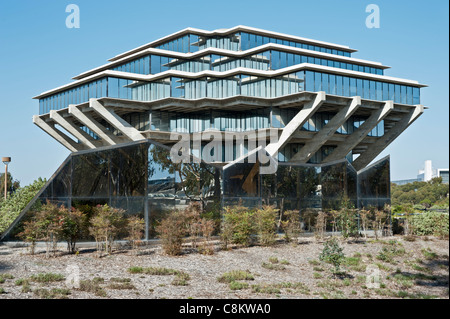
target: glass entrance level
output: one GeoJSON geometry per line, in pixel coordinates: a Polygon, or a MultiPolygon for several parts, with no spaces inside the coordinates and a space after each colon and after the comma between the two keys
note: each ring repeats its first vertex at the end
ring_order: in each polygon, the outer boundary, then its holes
{"type": "MultiPolygon", "coordinates": [[[[277,173],[269,175],[259,175],[259,163],[237,163],[224,170],[219,167],[205,163],[174,164],[170,161],[169,148],[153,141],[146,141],[89,151],[73,152],[34,199],[29,207],[38,201],[44,203],[48,201],[69,207],[74,206],[107,204],[111,206],[124,209],[127,215],[138,215],[146,220],[146,233],[147,239],[155,235],[154,224],[170,211],[183,209],[193,201],[204,203],[206,210],[219,217],[224,207],[237,204],[253,208],[266,204],[274,205],[282,210],[297,210],[302,213],[310,209],[337,209],[346,198],[356,207],[382,207],[391,200],[388,186],[390,182],[389,165],[389,157],[357,173],[348,161],[344,160],[329,164],[303,164],[279,163],[277,173]]],[[[34,212],[25,210],[16,222],[12,237],[21,229],[20,220],[25,220],[34,212]]]]}

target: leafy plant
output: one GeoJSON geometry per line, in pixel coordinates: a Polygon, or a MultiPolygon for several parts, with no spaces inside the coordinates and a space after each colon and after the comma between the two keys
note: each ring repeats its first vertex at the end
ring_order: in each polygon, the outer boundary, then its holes
{"type": "Polygon", "coordinates": [[[90,220],[91,225],[89,228],[89,233],[95,238],[98,255],[101,257],[103,250],[104,249],[107,254],[112,252],[112,245],[117,236],[123,231],[126,221],[123,216],[125,212],[121,209],[113,208],[106,205],[103,206],[99,205],[95,209],[95,214],[90,220]]]}
{"type": "Polygon", "coordinates": [[[253,216],[253,212],[247,208],[239,205],[235,206],[225,207],[223,217],[221,229],[221,237],[223,244],[225,248],[231,243],[240,245],[245,247],[250,246],[253,241],[252,236],[254,233],[253,216]]]}
{"type": "Polygon", "coordinates": [[[413,227],[414,234],[421,236],[427,236],[431,235],[443,238],[449,235],[449,215],[444,213],[436,212],[425,212],[418,215],[412,216],[410,222],[413,227]]]}
{"type": "Polygon", "coordinates": [[[302,231],[299,212],[298,210],[287,210],[289,211],[284,211],[281,222],[281,228],[284,232],[284,238],[287,242],[291,242],[293,239],[298,237],[302,231]]]}
{"type": "Polygon", "coordinates": [[[325,236],[326,229],[327,219],[326,213],[322,211],[319,211],[316,219],[315,230],[315,237],[318,239],[323,239],[325,236]]]}
{"type": "Polygon", "coordinates": [[[173,256],[180,255],[182,251],[182,247],[183,239],[187,234],[186,223],[186,219],[182,212],[178,211],[172,211],[166,218],[161,221],[159,225],[156,229],[162,241],[162,246],[165,253],[173,256]]]}
{"type": "Polygon", "coordinates": [[[127,224],[126,229],[128,233],[128,237],[126,239],[130,241],[132,249],[137,254],[137,250],[142,239],[144,235],[145,223],[144,219],[143,219],[138,216],[134,215],[135,216],[130,216],[127,220],[127,224]]]}
{"type": "MultiPolygon", "coordinates": [[[[45,184],[47,180],[39,178],[29,185],[24,187],[19,188],[14,192],[8,196],[6,200],[0,200],[0,235],[14,222],[14,220],[18,217],[20,213],[29,203],[35,196],[38,192],[45,184]]],[[[37,201],[35,205],[30,209],[34,211],[38,210],[40,206],[40,201],[37,201]]],[[[0,183],[0,189],[5,185],[0,183]]]]}
{"type": "Polygon", "coordinates": [[[225,273],[220,277],[217,280],[222,283],[229,283],[234,281],[247,280],[254,280],[254,276],[248,271],[236,270],[235,270],[225,273]]]}
{"type": "Polygon", "coordinates": [[[260,209],[256,210],[253,215],[254,228],[258,237],[258,243],[263,246],[269,246],[273,245],[276,241],[276,237],[277,223],[276,223],[278,212],[279,210],[274,208],[273,206],[264,206],[260,209]]]}
{"type": "Polygon", "coordinates": [[[334,237],[324,242],[324,247],[319,257],[320,260],[331,264],[335,267],[335,272],[339,272],[340,266],[343,261],[345,257],[342,246],[340,248],[338,241],[334,237]]]}
{"type": "Polygon", "coordinates": [[[61,206],[60,216],[61,228],[61,238],[67,240],[68,250],[72,255],[75,251],[77,241],[84,235],[85,231],[86,215],[81,211],[77,209],[73,208],[69,210],[61,206]]]}

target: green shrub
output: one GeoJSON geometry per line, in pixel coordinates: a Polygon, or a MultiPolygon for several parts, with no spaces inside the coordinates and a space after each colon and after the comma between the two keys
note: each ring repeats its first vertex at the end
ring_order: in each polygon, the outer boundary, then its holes
{"type": "Polygon", "coordinates": [[[112,246],[116,238],[122,233],[123,233],[126,225],[126,221],[124,217],[125,210],[111,207],[107,205],[97,205],[94,210],[94,216],[90,220],[89,232],[94,238],[96,242],[97,251],[100,257],[104,249],[107,254],[112,252],[112,246]]]}
{"type": "Polygon", "coordinates": [[[449,215],[445,213],[435,212],[427,212],[412,216],[411,220],[411,224],[413,225],[414,234],[421,236],[427,236],[431,235],[440,237],[444,237],[449,235],[449,215]]]}
{"type": "Polygon", "coordinates": [[[42,299],[67,299],[67,295],[71,294],[70,290],[66,289],[52,288],[54,289],[49,290],[42,288],[38,288],[33,291],[34,294],[38,297],[42,299]]]}
{"type": "Polygon", "coordinates": [[[86,215],[81,211],[77,209],[73,208],[70,210],[61,207],[61,215],[60,219],[61,225],[61,232],[60,237],[67,241],[68,249],[69,253],[75,253],[76,244],[79,239],[85,234],[87,230],[85,229],[86,221],[86,215]]]}
{"type": "Polygon", "coordinates": [[[226,249],[229,243],[240,245],[246,247],[251,245],[253,241],[252,235],[255,233],[255,229],[253,221],[253,212],[247,208],[242,206],[234,206],[230,207],[225,207],[223,217],[221,231],[221,239],[226,249]]]}
{"type": "Polygon", "coordinates": [[[258,243],[264,246],[269,246],[273,245],[276,241],[277,221],[278,211],[280,211],[272,206],[263,206],[262,209],[259,209],[254,212],[253,217],[254,228],[256,233],[258,236],[258,243]]]}
{"type": "Polygon", "coordinates": [[[107,295],[103,288],[100,287],[99,282],[98,280],[94,281],[95,280],[81,280],[80,282],[80,286],[78,289],[81,291],[83,291],[95,294],[96,296],[103,297],[107,297],[107,295]]]}
{"type": "MultiPolygon", "coordinates": [[[[2,234],[11,224],[17,218],[20,213],[29,203],[35,196],[40,189],[46,184],[46,180],[40,178],[29,185],[18,189],[13,194],[8,197],[6,201],[0,201],[0,234],[2,234]]],[[[38,200],[37,203],[33,205],[32,210],[38,210],[40,203],[38,200]]]]}
{"type": "Polygon", "coordinates": [[[172,285],[177,286],[186,286],[188,285],[188,281],[191,279],[189,274],[182,272],[177,272],[175,277],[171,283],[172,285]]]}
{"type": "Polygon", "coordinates": [[[239,290],[246,289],[250,286],[249,285],[248,283],[236,281],[233,281],[229,283],[229,288],[232,290],[239,290]]]}
{"type": "Polygon", "coordinates": [[[41,274],[33,275],[30,278],[31,281],[41,283],[57,282],[65,280],[65,278],[64,276],[60,274],[48,273],[39,273],[41,274]]]}
{"type": "Polygon", "coordinates": [[[331,264],[335,267],[335,271],[338,272],[341,264],[346,256],[343,253],[343,248],[340,247],[338,242],[335,238],[331,238],[324,243],[324,247],[319,257],[320,260],[331,264]]]}
{"type": "Polygon", "coordinates": [[[279,264],[269,263],[263,262],[261,266],[266,269],[273,270],[284,270],[287,268],[284,266],[279,264]]]}
{"type": "Polygon", "coordinates": [[[229,272],[225,273],[220,277],[217,280],[222,283],[230,283],[234,281],[245,280],[254,280],[254,277],[250,272],[246,271],[238,270],[234,270],[229,272]]]}

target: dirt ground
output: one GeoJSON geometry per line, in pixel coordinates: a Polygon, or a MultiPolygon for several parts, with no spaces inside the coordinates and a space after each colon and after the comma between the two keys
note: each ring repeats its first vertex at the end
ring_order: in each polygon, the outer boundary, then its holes
{"type": "Polygon", "coordinates": [[[217,246],[214,255],[203,255],[189,248],[182,256],[174,257],[165,255],[159,245],[142,247],[137,255],[127,249],[119,248],[110,255],[98,259],[93,248],[80,248],[78,254],[72,255],[65,253],[63,243],[55,257],[45,258],[45,246],[38,246],[35,256],[30,255],[28,249],[10,244],[0,244],[0,299],[21,299],[54,298],[85,299],[101,298],[120,299],[134,298],[157,299],[215,299],[292,298],[301,299],[316,298],[358,299],[403,298],[449,298],[449,241],[432,237],[416,238],[413,242],[397,236],[347,242],[340,239],[340,244],[346,257],[337,275],[332,266],[319,260],[324,244],[312,237],[300,238],[297,244],[280,243],[272,247],[255,247],[221,250],[217,246]],[[232,271],[247,275],[243,277],[228,275],[229,280],[218,280],[221,276],[232,271]]]}

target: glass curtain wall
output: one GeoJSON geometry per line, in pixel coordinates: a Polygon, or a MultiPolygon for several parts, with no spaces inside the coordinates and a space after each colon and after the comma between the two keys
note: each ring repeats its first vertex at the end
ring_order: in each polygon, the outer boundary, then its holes
{"type": "MultiPolygon", "coordinates": [[[[269,175],[260,175],[260,163],[249,163],[249,157],[242,162],[223,169],[203,162],[199,163],[192,161],[188,164],[174,164],[169,158],[170,149],[155,142],[147,141],[102,150],[74,153],[66,160],[31,204],[51,202],[68,207],[92,206],[105,204],[125,210],[127,215],[137,215],[145,219],[147,239],[154,236],[156,222],[169,212],[185,208],[191,201],[200,202],[206,210],[219,216],[221,208],[237,204],[252,208],[259,207],[264,204],[274,205],[282,211],[292,210],[298,211],[305,230],[311,230],[317,211],[338,209],[345,200],[354,207],[365,208],[374,207],[381,208],[390,202],[390,186],[389,161],[388,157],[357,173],[350,163],[344,160],[324,165],[279,163],[277,173],[269,175]]],[[[31,217],[32,212],[30,209],[20,221],[25,221],[31,217]]],[[[22,224],[18,223],[11,236],[21,231],[22,224]]]]}
{"type": "Polygon", "coordinates": [[[66,108],[71,104],[79,104],[88,102],[90,98],[100,98],[105,97],[141,101],[153,101],[171,97],[189,99],[212,98],[226,98],[239,95],[266,98],[278,97],[305,91],[315,92],[324,90],[327,94],[351,97],[358,95],[365,99],[383,101],[392,100],[396,103],[420,105],[420,92],[419,88],[343,76],[311,71],[300,71],[272,78],[246,75],[238,75],[227,78],[218,78],[208,77],[193,79],[170,77],[149,82],[137,81],[111,77],[101,79],[40,99],[40,114],[44,114],[50,111],[66,108]]]}

